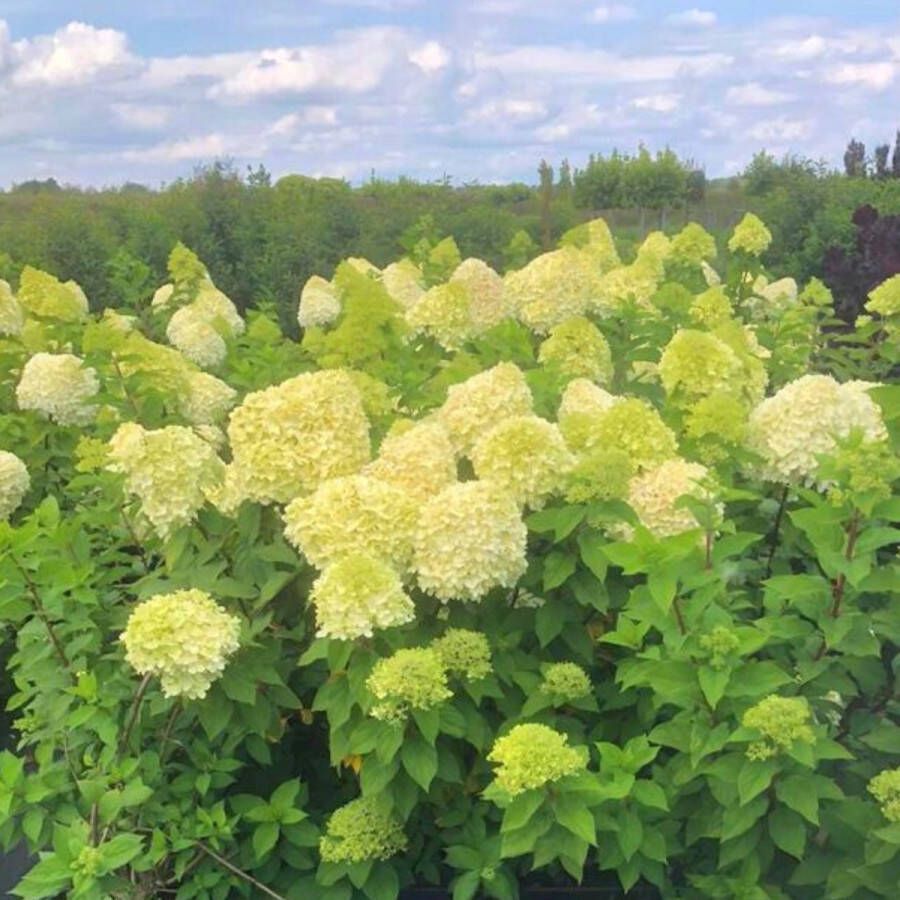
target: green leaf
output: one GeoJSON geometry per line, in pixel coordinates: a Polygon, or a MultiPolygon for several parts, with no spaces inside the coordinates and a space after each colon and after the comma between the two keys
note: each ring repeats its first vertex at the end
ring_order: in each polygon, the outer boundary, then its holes
{"type": "Polygon", "coordinates": [[[107,871],[115,871],[128,863],[143,851],[143,840],[140,835],[127,833],[118,835],[99,847],[103,861],[104,867],[107,871]]]}
{"type": "Polygon", "coordinates": [[[252,846],[256,860],[260,860],[266,856],[274,847],[278,841],[280,830],[278,824],[271,822],[265,822],[258,825],[254,831],[252,839],[252,846]]]}
{"type": "Polygon", "coordinates": [[[617,818],[618,829],[616,833],[616,838],[623,855],[627,861],[631,859],[641,846],[643,835],[643,829],[641,821],[635,812],[625,809],[617,818]]]}
{"type": "Polygon", "coordinates": [[[593,574],[601,581],[605,581],[609,565],[609,560],[603,549],[607,542],[606,538],[601,532],[594,530],[586,530],[578,534],[577,541],[582,561],[593,574]]]}
{"type": "Polygon", "coordinates": [[[471,900],[475,897],[480,884],[480,872],[471,871],[463,874],[453,882],[452,895],[452,900],[471,900]]]}
{"type": "Polygon", "coordinates": [[[806,843],[806,827],[801,817],[791,810],[782,807],[778,807],[771,812],[768,818],[769,833],[774,844],[780,849],[798,859],[803,859],[806,843]]]}
{"type": "Polygon", "coordinates": [[[759,761],[746,759],[738,775],[737,784],[739,799],[742,806],[748,803],[769,787],[776,770],[775,766],[769,761],[759,761]]]}
{"type": "Polygon", "coordinates": [[[500,833],[511,831],[525,826],[534,814],[541,806],[544,800],[543,792],[529,790],[516,796],[505,810],[500,833]]]}
{"type": "Polygon", "coordinates": [[[818,808],[818,794],[815,788],[815,783],[808,777],[797,775],[792,775],[777,779],[775,783],[776,795],[780,801],[815,825],[819,825],[818,808]]]}
{"type": "Polygon", "coordinates": [[[647,583],[651,596],[662,613],[668,614],[677,592],[678,578],[673,570],[665,568],[656,568],[648,576],[647,583]]]}
{"type": "Polygon", "coordinates": [[[438,770],[438,757],[436,748],[419,737],[418,738],[404,742],[401,748],[401,760],[404,768],[410,776],[423,790],[427,791],[438,770]]]}
{"type": "Polygon", "coordinates": [[[399,893],[399,883],[398,876],[393,866],[388,863],[374,866],[370,875],[363,887],[363,891],[370,900],[396,900],[399,893]]]}
{"type": "Polygon", "coordinates": [[[54,855],[45,855],[25,876],[15,887],[14,893],[24,900],[41,900],[45,898],[57,897],[63,889],[70,883],[72,874],[69,864],[54,855]]]}
{"type": "Polygon", "coordinates": [[[711,709],[715,710],[719,702],[724,695],[731,677],[731,670],[725,668],[719,669],[706,665],[702,665],[697,669],[698,682],[705,698],[711,709]]]}
{"type": "Polygon", "coordinates": [[[546,509],[533,513],[527,517],[526,524],[530,530],[537,532],[554,532],[554,538],[558,542],[566,538],[578,525],[583,520],[585,513],[585,507],[577,505],[568,505],[566,506],[546,509]]]}
{"type": "Polygon", "coordinates": [[[644,806],[659,809],[665,811],[669,810],[668,800],[665,792],[661,786],[654,782],[647,779],[642,779],[635,782],[632,791],[632,795],[637,802],[644,806]]]}
{"type": "Polygon", "coordinates": [[[738,837],[750,829],[765,813],[768,807],[768,797],[759,795],[756,799],[745,805],[729,807],[723,813],[721,833],[720,837],[722,841],[726,841],[738,837]]]}
{"type": "Polygon", "coordinates": [[[596,845],[596,834],[594,817],[586,807],[567,795],[563,794],[558,797],[555,807],[555,812],[558,823],[570,832],[591,845],[596,845]]]}
{"type": "Polygon", "coordinates": [[[552,551],[544,558],[543,571],[543,590],[552,590],[562,585],[574,572],[576,568],[576,559],[571,553],[560,551],[552,551]]]}

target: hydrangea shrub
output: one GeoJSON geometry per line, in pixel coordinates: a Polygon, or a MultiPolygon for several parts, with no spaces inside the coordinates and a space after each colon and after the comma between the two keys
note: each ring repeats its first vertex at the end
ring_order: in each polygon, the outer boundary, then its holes
{"type": "Polygon", "coordinates": [[[14,734],[0,757],[0,845],[24,844],[35,863],[15,890],[18,897],[392,900],[410,885],[442,886],[456,899],[515,900],[526,883],[572,892],[577,883],[646,887],[667,898],[897,898],[900,881],[900,569],[898,565],[900,388],[886,383],[897,359],[897,279],[874,289],[852,353],[837,360],[824,285],[788,283],[761,267],[771,234],[750,216],[723,242],[693,224],[671,237],[655,232],[626,260],[600,220],[572,230],[559,247],[504,276],[461,254],[451,240],[380,269],[358,257],[298,287],[299,342],[285,337],[265,307],[239,312],[187,246],[173,249],[168,282],[137,308],[93,315],[79,286],[29,268],[15,287],[0,282],[0,609],[14,734]]]}

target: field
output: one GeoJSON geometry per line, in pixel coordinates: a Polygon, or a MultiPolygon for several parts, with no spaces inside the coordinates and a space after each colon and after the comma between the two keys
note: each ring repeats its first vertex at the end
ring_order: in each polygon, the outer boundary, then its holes
{"type": "Polygon", "coordinates": [[[414,888],[442,888],[452,900],[524,898],[537,885],[577,898],[577,885],[663,898],[895,898],[900,877],[899,527],[900,275],[873,289],[854,325],[836,321],[828,287],[761,261],[806,258],[740,204],[733,185],[662,221],[622,210],[569,228],[543,253],[522,229],[500,237],[488,265],[420,218],[405,231],[405,256],[390,263],[354,256],[293,281],[286,265],[256,298],[231,299],[195,247],[167,244],[165,284],[124,256],[95,283],[120,301],[100,304],[65,272],[16,264],[0,287],[0,606],[11,746],[0,754],[0,839],[5,849],[24,845],[34,862],[15,891],[20,898],[305,898],[391,900],[414,888]]]}

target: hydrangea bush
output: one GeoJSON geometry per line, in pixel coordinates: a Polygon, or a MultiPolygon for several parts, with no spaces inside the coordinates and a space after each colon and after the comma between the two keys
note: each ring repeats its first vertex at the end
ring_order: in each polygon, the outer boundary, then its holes
{"type": "Polygon", "coordinates": [[[79,286],[27,268],[15,289],[0,282],[0,605],[15,731],[0,758],[0,843],[25,845],[35,864],[16,889],[18,897],[392,900],[408,885],[444,886],[455,898],[515,899],[524,885],[639,884],[677,898],[896,898],[900,881],[900,615],[898,423],[896,278],[874,290],[852,354],[836,354],[822,284],[799,286],[761,268],[770,232],[749,216],[721,244],[696,224],[670,237],[654,232],[626,259],[601,220],[578,227],[554,250],[505,275],[460,254],[451,240],[380,269],[356,258],[298,288],[299,342],[284,337],[265,302],[241,315],[186,246],[172,250],[169,282],[138,308],[93,315],[79,286]]]}

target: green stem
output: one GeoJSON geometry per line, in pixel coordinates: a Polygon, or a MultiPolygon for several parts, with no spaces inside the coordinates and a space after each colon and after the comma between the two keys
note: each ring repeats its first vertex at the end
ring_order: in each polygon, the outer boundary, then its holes
{"type": "Polygon", "coordinates": [[[11,559],[25,581],[37,615],[44,625],[60,661],[67,670],[71,671],[71,664],[53,625],[50,621],[42,602],[40,595],[35,584],[24,567],[15,556],[11,554],[11,559]]]}
{"type": "Polygon", "coordinates": [[[214,860],[220,865],[237,876],[241,878],[258,890],[275,900],[286,900],[286,898],[267,887],[247,873],[231,863],[226,859],[208,847],[202,842],[197,843],[198,848],[214,860]]]}

